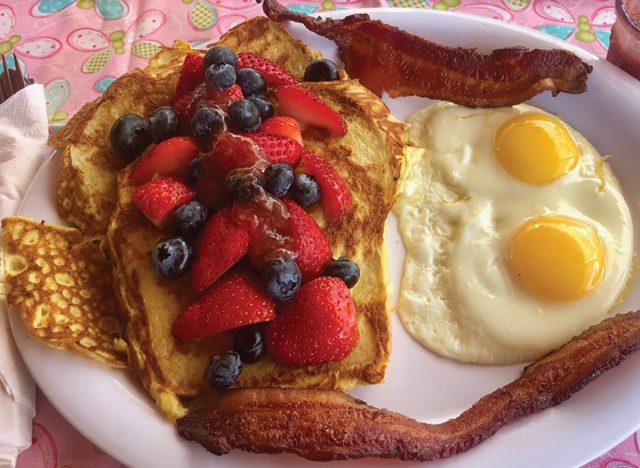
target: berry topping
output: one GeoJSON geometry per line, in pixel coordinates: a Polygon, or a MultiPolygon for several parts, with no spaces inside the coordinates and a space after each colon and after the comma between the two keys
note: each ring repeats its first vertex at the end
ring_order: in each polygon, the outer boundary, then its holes
{"type": "MultiPolygon", "coordinates": [[[[229,115],[233,123],[239,130],[251,133],[255,132],[261,123],[260,113],[254,104],[250,101],[244,99],[233,102],[229,106],[229,115]]],[[[246,96],[246,92],[243,89],[243,92],[246,96]]]]}
{"type": "Polygon", "coordinates": [[[227,177],[226,182],[227,192],[231,200],[240,201],[249,201],[259,196],[263,193],[263,183],[261,179],[250,173],[247,173],[243,171],[233,171],[227,177]]]}
{"type": "Polygon", "coordinates": [[[242,365],[240,355],[233,351],[228,351],[221,355],[216,355],[212,356],[206,379],[213,388],[220,390],[224,389],[234,384],[240,374],[242,365]]]}
{"type": "Polygon", "coordinates": [[[117,119],[112,125],[110,133],[110,142],[113,150],[116,154],[123,162],[128,163],[134,160],[144,150],[148,147],[151,142],[151,137],[148,123],[139,116],[132,114],[125,114],[117,119]]]}
{"type": "Polygon", "coordinates": [[[177,115],[171,107],[167,106],[163,106],[154,110],[149,120],[151,138],[154,143],[159,143],[177,135],[179,123],[177,115]]]}
{"type": "Polygon", "coordinates": [[[233,348],[240,356],[244,363],[253,363],[258,362],[264,353],[264,331],[262,325],[253,325],[236,330],[234,337],[233,348]]]}
{"type": "Polygon", "coordinates": [[[205,73],[205,80],[208,85],[220,89],[227,89],[235,83],[236,79],[236,72],[234,67],[226,63],[216,63],[207,67],[205,73]]]}
{"type": "Polygon", "coordinates": [[[187,183],[191,186],[195,186],[201,177],[202,167],[202,163],[203,157],[195,157],[189,164],[187,170],[186,179],[187,183]]]}
{"type": "Polygon", "coordinates": [[[320,199],[320,190],[315,178],[312,176],[305,174],[296,174],[288,194],[300,205],[303,206],[309,206],[317,203],[320,199]]]}
{"type": "Polygon", "coordinates": [[[251,68],[259,72],[264,78],[268,86],[274,87],[282,85],[292,84],[296,83],[295,79],[285,70],[271,61],[259,55],[248,52],[242,52],[238,54],[238,69],[245,68],[251,68]]]}
{"type": "Polygon", "coordinates": [[[267,325],[266,334],[267,349],[277,362],[290,367],[297,367],[322,364],[341,360],[348,356],[356,347],[359,339],[356,311],[349,290],[340,279],[325,277],[321,277],[304,284],[297,295],[279,311],[277,318],[267,325]]]}
{"type": "Polygon", "coordinates": [[[358,265],[351,260],[342,257],[338,259],[331,261],[327,266],[324,273],[327,276],[339,278],[343,280],[347,287],[352,288],[357,284],[360,276],[360,269],[358,265]]]}
{"type": "Polygon", "coordinates": [[[259,95],[266,93],[267,89],[266,81],[260,73],[252,68],[240,68],[237,73],[237,83],[241,88],[244,96],[259,95]]]}
{"type": "Polygon", "coordinates": [[[247,99],[255,105],[259,112],[261,117],[261,120],[264,121],[270,118],[274,115],[274,108],[271,102],[267,99],[261,96],[257,96],[248,96],[247,99]]]}
{"type": "Polygon", "coordinates": [[[167,175],[184,175],[191,161],[198,155],[199,151],[198,147],[194,139],[190,137],[178,136],[164,141],[152,148],[151,151],[134,166],[129,176],[131,181],[136,185],[140,185],[149,181],[156,175],[164,176],[167,175]]]}
{"type": "Polygon", "coordinates": [[[290,234],[293,239],[292,249],[296,256],[296,261],[302,274],[303,281],[307,281],[322,274],[326,266],[332,259],[331,249],[329,243],[324,234],[313,218],[292,200],[285,198],[283,200],[289,211],[290,217],[290,234]]]}
{"type": "Polygon", "coordinates": [[[179,180],[172,177],[162,177],[148,182],[138,187],[131,198],[133,202],[147,218],[157,226],[162,226],[169,219],[176,208],[194,199],[195,193],[192,189],[179,180]]]}
{"type": "Polygon", "coordinates": [[[191,340],[232,329],[275,319],[275,304],[260,287],[258,280],[248,274],[242,273],[228,276],[212,285],[204,294],[182,312],[175,321],[173,327],[173,334],[178,338],[185,340],[191,340]]]}
{"type": "Polygon", "coordinates": [[[299,290],[302,284],[302,279],[300,270],[296,262],[293,260],[284,259],[271,263],[267,268],[264,275],[264,287],[267,294],[274,300],[283,302],[289,300],[294,297],[299,290]]]}
{"type": "Polygon", "coordinates": [[[156,243],[151,253],[151,262],[154,269],[162,278],[170,280],[175,279],[183,275],[190,267],[192,258],[190,248],[185,240],[179,237],[163,239],[156,243]]]}
{"type": "Polygon", "coordinates": [[[205,205],[201,201],[194,200],[177,208],[174,215],[176,222],[178,232],[183,236],[188,237],[197,233],[204,225],[208,216],[208,211],[205,205]]]}
{"type": "Polygon", "coordinates": [[[282,114],[296,118],[300,122],[305,123],[327,129],[332,133],[339,136],[345,135],[347,130],[347,125],[340,115],[324,103],[324,101],[312,91],[308,89],[293,85],[277,87],[277,94],[282,114]]]}
{"type": "Polygon", "coordinates": [[[187,54],[180,72],[175,94],[177,99],[190,92],[203,82],[204,78],[203,58],[199,55],[195,54],[187,54]]]}
{"type": "Polygon", "coordinates": [[[258,131],[262,133],[272,134],[290,138],[296,141],[301,145],[303,144],[300,127],[297,120],[291,117],[283,116],[276,116],[278,117],[273,117],[263,122],[258,131]]]}
{"type": "Polygon", "coordinates": [[[213,47],[208,50],[204,56],[203,61],[204,67],[208,67],[212,65],[221,63],[228,64],[235,68],[237,64],[237,59],[235,53],[231,49],[224,47],[213,47]]]}
{"type": "Polygon", "coordinates": [[[271,163],[275,163],[284,162],[294,167],[297,166],[301,159],[302,147],[297,141],[286,137],[264,133],[254,133],[246,136],[254,141],[259,147],[263,149],[268,159],[271,163]]]}
{"type": "Polygon", "coordinates": [[[304,74],[304,81],[310,82],[333,81],[340,79],[339,71],[335,63],[327,59],[320,59],[312,62],[307,67],[304,74]]]}
{"type": "Polygon", "coordinates": [[[239,100],[244,99],[244,94],[243,96],[242,90],[239,85],[235,84],[231,85],[226,91],[227,94],[229,98],[229,103],[239,100]]]}
{"type": "Polygon", "coordinates": [[[268,167],[264,173],[265,181],[265,189],[274,196],[280,198],[286,194],[290,187],[294,179],[294,173],[293,169],[289,164],[283,163],[276,163],[268,167]]]}
{"type": "Polygon", "coordinates": [[[352,196],[345,182],[329,163],[322,158],[308,151],[303,151],[302,155],[306,168],[316,179],[320,188],[320,199],[323,209],[324,214],[328,221],[338,221],[353,209],[353,201],[352,196]]]}
{"type": "Polygon", "coordinates": [[[197,88],[185,94],[174,102],[173,108],[178,118],[180,130],[188,131],[191,119],[196,109],[200,99],[204,92],[205,88],[197,88]]]}
{"type": "Polygon", "coordinates": [[[227,116],[219,106],[213,107],[201,107],[195,112],[191,121],[191,132],[201,148],[205,151],[209,150],[213,142],[219,134],[225,131],[227,126],[226,121],[227,116]]]}
{"type": "Polygon", "coordinates": [[[205,226],[198,241],[198,247],[192,271],[192,286],[196,293],[200,294],[216,281],[229,269],[234,265],[247,253],[249,246],[249,236],[247,230],[238,226],[232,218],[230,209],[227,208],[217,212],[210,219],[205,226]]]}

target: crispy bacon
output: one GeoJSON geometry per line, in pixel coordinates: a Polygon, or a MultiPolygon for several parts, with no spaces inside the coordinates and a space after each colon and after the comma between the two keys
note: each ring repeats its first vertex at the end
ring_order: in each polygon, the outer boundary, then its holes
{"type": "Polygon", "coordinates": [[[448,457],[465,451],[485,440],[506,424],[520,417],[537,412],[562,402],[608,369],[617,365],[640,346],[640,311],[613,317],[590,328],[559,349],[525,368],[522,376],[510,384],[487,395],[459,416],[441,424],[424,424],[397,413],[372,407],[361,401],[336,391],[253,388],[225,391],[216,401],[206,400],[177,422],[179,434],[190,440],[196,440],[214,454],[224,454],[235,448],[253,452],[270,453],[290,452],[312,460],[320,461],[370,457],[395,458],[406,460],[425,461],[448,457]]]}
{"type": "Polygon", "coordinates": [[[499,49],[487,54],[481,54],[474,49],[446,47],[408,33],[379,21],[372,21],[367,14],[352,15],[340,20],[313,17],[296,13],[280,5],[275,0],[264,0],[265,15],[275,21],[289,20],[301,23],[313,32],[335,41],[347,73],[379,96],[385,91],[392,97],[407,96],[418,96],[450,101],[470,107],[495,107],[519,104],[546,90],[556,95],[560,92],[581,93],[587,90],[586,81],[592,67],[570,52],[562,50],[530,50],[519,47],[499,49]]]}

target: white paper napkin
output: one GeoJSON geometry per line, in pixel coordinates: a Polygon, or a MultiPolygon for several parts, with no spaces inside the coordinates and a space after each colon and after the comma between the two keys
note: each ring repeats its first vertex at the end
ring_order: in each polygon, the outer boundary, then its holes
{"type": "MultiPolygon", "coordinates": [[[[45,99],[43,85],[33,84],[22,90],[0,105],[0,218],[14,214],[31,181],[42,161],[46,149],[48,134],[48,125],[45,99]]],[[[15,466],[17,455],[31,445],[32,419],[35,414],[35,386],[16,348],[8,320],[3,281],[4,269],[0,254],[0,467],[15,466]]]]}

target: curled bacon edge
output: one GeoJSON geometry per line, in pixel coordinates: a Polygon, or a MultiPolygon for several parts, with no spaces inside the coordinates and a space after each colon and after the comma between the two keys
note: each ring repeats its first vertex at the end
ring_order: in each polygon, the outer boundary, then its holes
{"type": "Polygon", "coordinates": [[[557,350],[526,367],[520,378],[484,397],[457,417],[440,424],[421,423],[400,414],[373,407],[338,391],[256,388],[229,390],[196,403],[191,412],[177,422],[179,434],[186,439],[197,441],[214,454],[221,455],[235,449],[261,453],[290,452],[311,460],[322,461],[372,457],[425,461],[449,457],[466,451],[484,441],[509,422],[563,402],[606,370],[615,366],[640,347],[640,311],[616,316],[590,328],[557,350]]]}
{"type": "Polygon", "coordinates": [[[278,22],[288,20],[301,23],[309,30],[336,42],[347,73],[380,97],[385,90],[391,97],[418,96],[449,101],[469,107],[492,107],[509,106],[521,103],[548,89],[554,96],[561,92],[576,94],[587,91],[587,76],[593,68],[572,53],[564,50],[527,49],[520,47],[498,49],[484,55],[474,49],[446,47],[411,34],[379,21],[373,21],[367,14],[356,14],[337,20],[296,13],[272,0],[264,0],[263,10],[270,19],[278,22]]]}

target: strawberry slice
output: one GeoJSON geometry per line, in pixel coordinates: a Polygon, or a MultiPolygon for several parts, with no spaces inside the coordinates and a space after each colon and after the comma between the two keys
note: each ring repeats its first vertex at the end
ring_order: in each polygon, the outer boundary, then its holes
{"type": "Polygon", "coordinates": [[[204,78],[203,57],[199,55],[190,53],[186,55],[178,80],[175,95],[177,100],[194,89],[200,84],[204,82],[204,78]]]}
{"type": "Polygon", "coordinates": [[[130,180],[136,185],[140,185],[149,181],[157,174],[161,176],[168,175],[175,175],[179,174],[183,175],[192,159],[198,155],[199,151],[197,144],[193,138],[184,136],[177,136],[164,141],[155,146],[144,158],[135,165],[130,174],[130,180]]]}
{"type": "Polygon", "coordinates": [[[273,62],[259,55],[249,52],[242,52],[237,55],[237,69],[239,70],[243,68],[253,68],[261,74],[269,87],[274,87],[284,85],[295,84],[296,80],[285,70],[273,62]]]}
{"type": "Polygon", "coordinates": [[[283,116],[277,116],[268,119],[262,123],[258,130],[259,133],[263,133],[277,135],[289,138],[295,140],[301,145],[303,145],[303,143],[300,126],[297,120],[291,117],[283,116]]]}
{"type": "Polygon", "coordinates": [[[302,152],[302,158],[309,173],[315,177],[320,188],[320,199],[325,216],[328,221],[338,221],[353,209],[353,199],[351,193],[344,181],[328,162],[319,156],[306,150],[302,152]]]}
{"type": "Polygon", "coordinates": [[[208,289],[204,295],[186,308],[175,321],[173,327],[173,335],[183,340],[191,340],[256,323],[273,320],[275,316],[275,304],[260,287],[257,279],[245,273],[231,275],[218,282],[208,289]]]}
{"type": "Polygon", "coordinates": [[[354,350],[360,340],[355,306],[348,288],[339,278],[319,277],[305,284],[294,298],[279,309],[276,319],[268,324],[266,330],[266,343],[267,349],[277,362],[290,367],[297,367],[323,364],[342,360],[354,350]]]}
{"type": "Polygon", "coordinates": [[[133,202],[147,218],[157,226],[163,226],[170,218],[174,210],[178,207],[195,199],[195,192],[189,187],[179,180],[172,177],[163,177],[143,184],[137,188],[132,197],[133,202]]]}
{"type": "Polygon", "coordinates": [[[249,236],[247,230],[240,227],[234,222],[230,209],[226,208],[219,211],[208,221],[199,238],[196,258],[192,270],[192,285],[195,292],[201,294],[247,253],[249,246],[249,236]]]}
{"type": "Polygon", "coordinates": [[[303,276],[303,281],[307,281],[321,275],[324,271],[325,267],[332,259],[332,252],[328,241],[323,232],[313,218],[291,199],[285,198],[283,200],[289,211],[290,217],[290,234],[293,239],[293,250],[297,255],[296,260],[303,276]]]}
{"type": "Polygon", "coordinates": [[[233,85],[225,90],[225,91],[228,96],[230,100],[229,103],[244,99],[244,96],[241,87],[237,84],[233,84],[233,85]]]}
{"type": "Polygon", "coordinates": [[[242,134],[253,140],[257,145],[263,149],[270,163],[286,163],[294,167],[298,165],[301,159],[302,147],[296,140],[282,136],[266,133],[255,133],[251,134],[242,134]]]}
{"type": "Polygon", "coordinates": [[[311,90],[294,85],[279,86],[276,91],[280,105],[280,110],[282,114],[296,118],[300,122],[305,123],[327,129],[332,133],[339,136],[345,135],[347,130],[347,125],[340,115],[332,109],[316,94],[311,90]]]}

